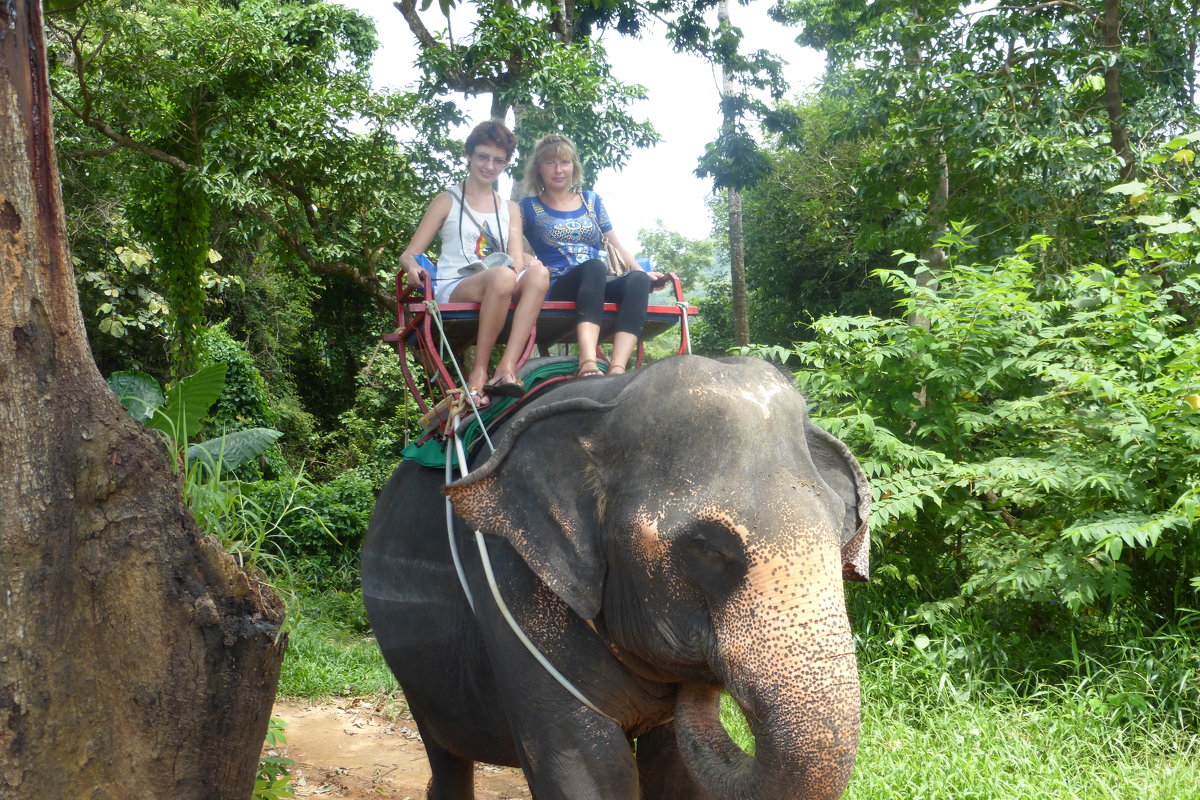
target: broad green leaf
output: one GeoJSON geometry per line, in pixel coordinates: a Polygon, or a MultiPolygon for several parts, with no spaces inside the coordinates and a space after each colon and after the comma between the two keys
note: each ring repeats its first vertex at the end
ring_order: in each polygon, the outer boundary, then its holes
{"type": "Polygon", "coordinates": [[[1186,222],[1177,221],[1153,228],[1154,233],[1166,235],[1178,233],[1186,233],[1194,230],[1194,226],[1186,222]]]}
{"type": "Polygon", "coordinates": [[[145,373],[133,371],[119,371],[112,374],[107,381],[110,388],[133,418],[139,422],[145,423],[165,401],[163,394],[156,380],[145,373]]]}
{"type": "Polygon", "coordinates": [[[251,460],[267,450],[283,434],[279,431],[266,428],[252,428],[226,434],[189,447],[187,453],[188,461],[202,464],[211,472],[215,474],[233,469],[251,460]]]}
{"type": "Polygon", "coordinates": [[[1129,196],[1135,196],[1143,194],[1148,188],[1146,184],[1140,181],[1133,181],[1113,186],[1106,190],[1107,193],[1112,193],[1121,194],[1129,196]]]}
{"type": "Polygon", "coordinates": [[[166,396],[167,404],[165,408],[158,409],[148,424],[170,436],[179,447],[200,428],[200,422],[207,414],[209,409],[220,396],[225,384],[226,366],[223,362],[204,367],[193,375],[180,381],[168,391],[166,396]]]}

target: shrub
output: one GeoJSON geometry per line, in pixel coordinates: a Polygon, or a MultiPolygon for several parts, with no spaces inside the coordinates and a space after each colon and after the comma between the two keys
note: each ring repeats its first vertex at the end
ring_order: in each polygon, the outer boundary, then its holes
{"type": "MultiPolygon", "coordinates": [[[[1164,620],[1195,604],[1200,570],[1200,473],[1194,458],[1200,447],[1200,339],[1193,321],[1200,299],[1200,283],[1193,275],[1200,253],[1195,221],[1164,223],[1164,215],[1140,216],[1141,237],[1123,261],[1109,266],[1094,264],[1060,275],[1043,274],[1038,254],[1051,240],[1039,235],[996,264],[968,264],[970,226],[958,224],[942,240],[948,264],[932,283],[894,269],[876,273],[897,294],[907,319],[825,317],[812,325],[817,339],[787,348],[759,348],[760,355],[797,359],[804,368],[796,379],[812,401],[814,421],[850,443],[872,479],[874,537],[883,557],[875,573],[916,601],[945,605],[961,597],[1001,607],[1007,602],[1104,618],[1118,606],[1164,620]]],[[[1140,184],[1122,191],[1137,191],[1153,198],[1153,188],[1140,184]]],[[[1177,190],[1163,202],[1180,208],[1177,190]]]]}
{"type": "Polygon", "coordinates": [[[247,485],[246,491],[257,507],[264,509],[268,517],[290,508],[304,511],[288,514],[279,527],[278,546],[290,567],[315,589],[350,589],[357,586],[357,558],[379,487],[372,479],[359,470],[348,470],[327,483],[319,484],[303,481],[297,484],[289,480],[259,482],[247,485]]]}

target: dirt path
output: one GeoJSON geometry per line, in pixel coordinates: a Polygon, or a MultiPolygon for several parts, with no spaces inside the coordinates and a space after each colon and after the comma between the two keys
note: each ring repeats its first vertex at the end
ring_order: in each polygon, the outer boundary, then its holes
{"type": "MultiPolygon", "coordinates": [[[[287,744],[276,749],[277,753],[295,761],[290,773],[297,798],[337,798],[341,800],[423,800],[430,771],[415,724],[407,714],[385,714],[368,698],[346,698],[315,704],[293,700],[278,700],[272,715],[285,720],[287,744]]],[[[476,768],[476,800],[528,800],[530,794],[520,770],[480,765],[476,768]]]]}

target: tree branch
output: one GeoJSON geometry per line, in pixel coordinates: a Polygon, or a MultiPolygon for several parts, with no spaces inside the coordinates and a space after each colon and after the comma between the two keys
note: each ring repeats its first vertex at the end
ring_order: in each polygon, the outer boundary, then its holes
{"type": "Polygon", "coordinates": [[[292,234],[270,215],[263,210],[251,205],[245,205],[245,209],[265,223],[286,247],[291,252],[308,266],[313,272],[337,276],[348,280],[376,300],[387,310],[394,309],[395,297],[377,283],[348,264],[341,261],[330,263],[318,260],[298,238],[292,234]]]}
{"type": "Polygon", "coordinates": [[[139,152],[153,159],[170,165],[184,172],[191,172],[195,170],[194,166],[179,158],[163,151],[140,142],[116,130],[102,120],[96,119],[84,114],[73,106],[60,92],[52,89],[53,94],[60,104],[85,124],[93,128],[120,146],[139,152]]]}
{"type": "MultiPolygon", "coordinates": [[[[441,76],[447,88],[469,95],[474,95],[496,92],[500,84],[487,79],[468,75],[459,65],[441,76]]],[[[418,14],[413,0],[398,0],[392,4],[400,11],[423,51],[444,47],[442,43],[430,33],[418,14]]]]}
{"type": "Polygon", "coordinates": [[[428,30],[419,16],[412,0],[399,0],[392,4],[402,15],[423,49],[428,49],[438,46],[438,41],[428,30]]]}
{"type": "Polygon", "coordinates": [[[313,210],[316,204],[308,193],[303,187],[296,185],[269,171],[264,171],[263,176],[271,183],[295,196],[299,202],[308,222],[309,227],[315,231],[318,225],[318,221],[313,210]]]}

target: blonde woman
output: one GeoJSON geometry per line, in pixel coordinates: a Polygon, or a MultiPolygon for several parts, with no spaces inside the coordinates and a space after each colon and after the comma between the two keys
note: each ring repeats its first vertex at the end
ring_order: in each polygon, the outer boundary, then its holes
{"type": "Polygon", "coordinates": [[[538,142],[526,173],[526,188],[533,196],[524,198],[520,204],[525,238],[548,270],[551,284],[547,300],[574,301],[577,311],[578,377],[601,375],[596,362],[600,323],[604,302],[619,304],[609,374],[623,374],[645,323],[650,288],[667,280],[663,275],[635,269],[610,281],[604,254],[606,240],[618,250],[627,264],[636,264],[633,254],[618,239],[601,198],[596,193],[581,190],[582,168],[574,143],[564,135],[550,134],[538,142]]]}
{"type": "Polygon", "coordinates": [[[433,280],[436,301],[480,303],[475,359],[465,380],[478,408],[490,404],[489,395],[520,396],[525,390],[515,374],[516,364],[536,320],[549,282],[548,272],[537,258],[526,256],[523,249],[520,213],[515,203],[500,198],[492,185],[511,160],[516,144],[514,136],[502,123],[494,120],[477,125],[464,143],[469,170],[465,181],[440,193],[431,203],[399,261],[411,285],[420,285],[422,271],[414,256],[424,252],[438,235],[442,245],[433,280]],[[514,297],[517,303],[507,344],[490,381],[487,374],[491,354],[514,297]]]}

